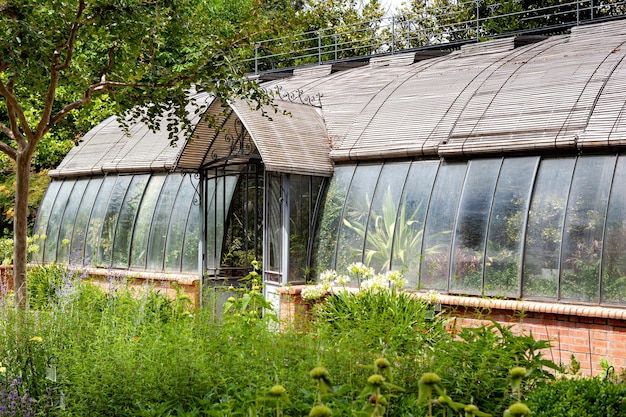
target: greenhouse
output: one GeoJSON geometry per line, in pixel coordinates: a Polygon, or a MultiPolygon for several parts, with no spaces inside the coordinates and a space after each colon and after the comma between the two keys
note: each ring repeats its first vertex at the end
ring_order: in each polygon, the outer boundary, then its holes
{"type": "Polygon", "coordinates": [[[35,233],[47,237],[37,260],[75,265],[100,273],[202,284],[206,288],[243,277],[254,259],[260,260],[269,297],[281,286],[312,281],[325,269],[345,270],[352,262],[362,262],[378,271],[401,270],[414,290],[435,290],[442,294],[620,307],[626,306],[626,90],[626,22],[618,21],[573,27],[569,33],[546,36],[518,36],[450,48],[431,49],[338,63],[302,67],[258,77],[284,114],[264,115],[237,99],[226,105],[199,91],[193,99],[219,120],[217,126],[197,117],[193,139],[170,146],[166,131],[152,132],[142,124],[133,125],[129,138],[112,117],[90,131],[56,170],[39,212],[35,233]]]}

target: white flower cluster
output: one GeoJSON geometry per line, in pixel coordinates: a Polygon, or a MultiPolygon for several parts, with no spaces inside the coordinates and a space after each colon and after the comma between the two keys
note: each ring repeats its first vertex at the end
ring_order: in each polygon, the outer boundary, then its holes
{"type": "Polygon", "coordinates": [[[301,298],[304,300],[316,300],[320,299],[324,296],[326,292],[323,288],[321,284],[312,286],[308,286],[302,289],[301,294],[301,298]]]}
{"type": "Polygon", "coordinates": [[[406,285],[407,281],[403,276],[402,272],[398,271],[390,271],[384,274],[375,275],[373,269],[366,266],[362,262],[357,262],[348,266],[348,270],[349,276],[345,275],[338,275],[336,271],[332,270],[325,270],[320,275],[318,284],[313,286],[308,286],[303,289],[300,296],[304,300],[318,300],[332,291],[333,287],[344,287],[350,283],[350,276],[356,277],[360,284],[361,290],[378,292],[378,291],[394,289],[401,289],[406,285]]]}
{"type": "Polygon", "coordinates": [[[318,300],[331,291],[334,286],[338,286],[345,287],[350,282],[350,278],[345,275],[338,275],[336,271],[332,270],[325,270],[320,274],[319,283],[314,286],[308,286],[301,291],[301,298],[305,300],[318,300]]]}
{"type": "Polygon", "coordinates": [[[403,276],[402,272],[398,271],[389,271],[388,273],[375,275],[361,283],[361,289],[364,290],[376,292],[385,290],[389,290],[393,288],[400,289],[406,285],[407,281],[403,276]]]}
{"type": "Polygon", "coordinates": [[[361,262],[357,262],[349,265],[348,270],[349,274],[359,279],[359,278],[366,279],[371,277],[375,274],[373,268],[368,267],[361,262]]]}

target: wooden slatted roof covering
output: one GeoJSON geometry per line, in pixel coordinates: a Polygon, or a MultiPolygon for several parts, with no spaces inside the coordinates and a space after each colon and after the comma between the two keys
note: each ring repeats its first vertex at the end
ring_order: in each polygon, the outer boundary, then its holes
{"type": "Polygon", "coordinates": [[[264,164],[265,170],[306,175],[323,176],[331,176],[333,172],[333,166],[330,156],[330,144],[323,119],[317,108],[311,105],[295,103],[288,101],[274,100],[280,111],[276,114],[270,114],[271,120],[260,112],[253,110],[243,99],[232,102],[231,106],[252,137],[261,155],[264,164]],[[279,113],[286,110],[287,114],[279,113]]]}
{"type": "Polygon", "coordinates": [[[574,27],[570,34],[529,39],[504,39],[469,45],[451,53],[420,60],[416,54],[404,54],[370,60],[368,66],[322,75],[312,73],[294,74],[291,78],[273,81],[267,85],[290,91],[301,89],[306,94],[321,94],[323,115],[332,145],[331,157],[335,161],[362,160],[401,157],[428,156],[452,157],[520,152],[573,149],[626,145],[626,20],[574,27]]]}
{"type": "Polygon", "coordinates": [[[185,145],[176,164],[176,171],[198,172],[202,169],[212,168],[229,169],[237,173],[241,168],[241,164],[245,164],[251,159],[260,159],[260,156],[248,134],[236,125],[237,117],[233,117],[233,111],[228,105],[224,106],[220,100],[215,100],[209,107],[197,125],[191,138],[185,145]]]}
{"type": "MultiPolygon", "coordinates": [[[[163,120],[160,131],[153,132],[143,123],[138,122],[131,125],[129,135],[124,132],[116,117],[110,117],[91,130],[84,136],[78,146],[72,149],[57,168],[48,174],[52,177],[64,177],[98,175],[110,173],[167,171],[172,169],[182,148],[182,141],[175,146],[171,146],[167,129],[167,122],[163,120]]],[[[196,123],[200,116],[193,112],[193,108],[205,106],[212,101],[212,97],[207,93],[198,93],[191,96],[193,100],[189,107],[192,117],[191,123],[196,123]]]]}
{"type": "Polygon", "coordinates": [[[330,146],[323,120],[317,109],[313,106],[277,99],[275,102],[280,110],[288,114],[276,113],[267,108],[269,118],[253,108],[244,100],[235,100],[229,103],[229,110],[225,111],[220,102],[216,101],[209,108],[207,112],[221,120],[217,123],[199,122],[192,138],[186,145],[175,168],[181,171],[197,171],[204,168],[221,167],[226,170],[235,169],[237,164],[245,163],[247,157],[259,157],[263,162],[265,170],[306,175],[332,176],[333,166],[329,156],[330,146]],[[237,140],[245,138],[247,142],[243,148],[239,147],[237,140]],[[237,149],[243,150],[237,155],[237,149]]]}

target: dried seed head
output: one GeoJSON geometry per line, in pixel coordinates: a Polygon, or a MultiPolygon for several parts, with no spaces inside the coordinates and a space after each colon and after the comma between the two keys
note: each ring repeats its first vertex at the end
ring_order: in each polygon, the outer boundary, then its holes
{"type": "Polygon", "coordinates": [[[312,370],[311,369],[310,375],[312,379],[319,380],[325,380],[329,378],[329,373],[327,369],[323,367],[317,367],[312,370]]]}
{"type": "Polygon", "coordinates": [[[521,367],[514,367],[509,371],[509,375],[512,380],[519,380],[523,379],[526,375],[527,372],[525,368],[521,367]]]}
{"type": "Polygon", "coordinates": [[[382,386],[384,382],[384,378],[382,375],[376,374],[374,374],[370,376],[367,381],[368,383],[369,384],[373,386],[378,387],[382,386]]]}
{"type": "Polygon", "coordinates": [[[373,394],[369,397],[368,401],[372,404],[378,404],[383,406],[387,405],[387,401],[385,397],[381,395],[373,394]]]}
{"type": "Polygon", "coordinates": [[[391,365],[389,361],[385,358],[379,358],[375,360],[375,365],[378,369],[383,370],[389,368],[391,365]]]}
{"type": "Polygon", "coordinates": [[[511,405],[508,410],[511,417],[529,417],[531,414],[530,409],[525,404],[521,403],[518,402],[518,403],[511,405]]]}
{"type": "Polygon", "coordinates": [[[441,384],[441,380],[439,376],[435,373],[428,372],[428,373],[423,374],[419,382],[427,386],[433,386],[441,384]]]}
{"type": "Polygon", "coordinates": [[[274,385],[269,389],[268,394],[269,396],[274,397],[280,397],[286,394],[286,389],[281,385],[274,385]]]}
{"type": "Polygon", "coordinates": [[[317,405],[311,409],[310,414],[309,412],[309,417],[331,417],[332,413],[331,409],[323,405],[317,405]]]}

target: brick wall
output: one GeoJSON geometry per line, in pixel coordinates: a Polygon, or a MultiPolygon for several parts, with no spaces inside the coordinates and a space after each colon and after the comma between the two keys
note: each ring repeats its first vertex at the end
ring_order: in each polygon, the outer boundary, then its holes
{"type": "Polygon", "coordinates": [[[12,266],[0,265],[0,296],[7,292],[13,289],[13,270],[12,266]]]}

